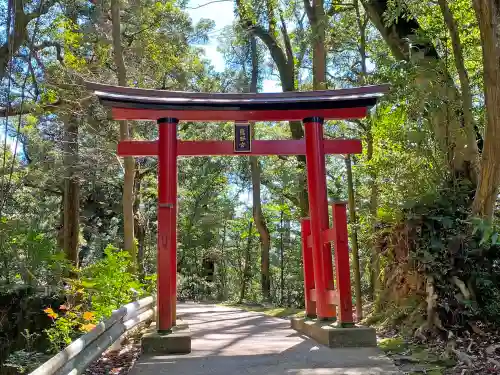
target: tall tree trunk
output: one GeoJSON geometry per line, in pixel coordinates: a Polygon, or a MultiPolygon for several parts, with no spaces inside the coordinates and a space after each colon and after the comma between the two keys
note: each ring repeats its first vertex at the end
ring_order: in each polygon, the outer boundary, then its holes
{"type": "MultiPolygon", "coordinates": [[[[370,257],[370,294],[373,300],[375,300],[380,290],[380,258],[376,244],[372,240],[370,257]]],[[[377,176],[376,171],[371,167],[369,172],[370,178],[370,197],[369,204],[370,220],[373,232],[375,232],[375,225],[377,216],[378,202],[378,193],[377,176]]],[[[373,135],[371,131],[371,125],[366,134],[367,140],[367,162],[370,162],[373,158],[373,135]]]]}
{"type": "Polygon", "coordinates": [[[312,5],[309,0],[304,0],[305,9],[311,26],[312,32],[313,68],[312,66],[313,74],[313,90],[319,90],[326,89],[326,62],[325,39],[325,31],[327,19],[324,8],[323,0],[312,0],[312,5]]]}
{"type": "Polygon", "coordinates": [[[141,173],[136,173],[134,178],[135,178],[134,184],[135,198],[133,206],[134,224],[134,232],[137,238],[137,267],[138,273],[141,279],[143,279],[145,275],[144,270],[145,241],[146,237],[146,219],[142,213],[140,208],[141,202],[141,190],[142,180],[148,172],[143,172],[141,173]]]}
{"type": "Polygon", "coordinates": [[[63,213],[64,217],[63,232],[63,247],[67,258],[74,266],[78,267],[79,223],[79,192],[80,188],[77,175],[78,153],[78,121],[76,116],[69,115],[64,123],[64,151],[63,164],[65,169],[64,174],[64,204],[63,213]]]}
{"type": "MultiPolygon", "coordinates": [[[[358,82],[362,85],[367,84],[368,75],[367,68],[367,54],[366,50],[367,36],[367,29],[369,18],[367,14],[362,14],[358,0],[354,0],[353,4],[355,9],[357,22],[359,31],[359,50],[361,69],[361,75],[358,82]]],[[[370,243],[370,296],[375,300],[380,289],[380,282],[379,278],[380,272],[380,258],[375,243],[370,243]]],[[[372,229],[375,233],[375,224],[377,215],[378,199],[378,194],[377,175],[375,169],[369,168],[369,187],[370,194],[369,203],[370,221],[372,229]]],[[[368,165],[373,158],[373,151],[374,144],[372,130],[372,123],[369,117],[363,123],[363,130],[365,134],[367,146],[367,153],[366,160],[368,165]]]]}
{"type": "Polygon", "coordinates": [[[491,219],[498,193],[498,186],[500,182],[500,70],[499,62],[500,58],[499,22],[500,18],[500,0],[472,0],[481,35],[484,72],[484,92],[486,107],[486,124],[484,144],[482,155],[479,183],[473,203],[473,213],[486,218],[491,219]]]}
{"type": "MultiPolygon", "coordinates": [[[[134,263],[136,262],[136,249],[134,241],[134,214],[133,210],[134,198],[134,186],[135,162],[133,157],[124,157],[124,178],[122,202],[123,203],[124,241],[124,250],[129,252],[134,263]]],[[[116,72],[119,86],[127,86],[126,71],[123,56],[123,50],[121,42],[120,0],[111,0],[112,33],[114,56],[114,60],[116,67],[116,72]]],[[[120,125],[120,140],[129,140],[130,134],[128,121],[119,121],[120,125]]]]}
{"type": "Polygon", "coordinates": [[[247,244],[245,254],[241,288],[240,295],[239,303],[243,302],[246,296],[247,291],[247,287],[252,275],[251,274],[251,255],[252,237],[252,233],[253,223],[250,219],[248,231],[247,244]]]}
{"type": "MultiPolygon", "coordinates": [[[[289,216],[285,214],[284,216],[284,220],[283,227],[284,225],[283,242],[283,253],[281,259],[282,264],[281,264],[283,271],[283,275],[285,274],[285,270],[286,266],[285,261],[285,253],[284,249],[290,249],[291,243],[291,223],[290,218],[289,216]]],[[[291,288],[287,288],[287,301],[286,306],[291,306],[291,288]]],[[[283,278],[283,289],[285,289],[285,282],[283,278]]]]}
{"type": "Polygon", "coordinates": [[[438,0],[443,16],[445,22],[449,31],[451,39],[454,56],[455,66],[457,70],[460,82],[462,105],[463,110],[464,128],[468,142],[469,147],[463,152],[468,153],[466,157],[471,163],[473,183],[477,185],[477,179],[479,172],[479,153],[476,140],[475,125],[473,114],[473,99],[470,86],[470,82],[467,70],[465,66],[465,62],[462,45],[459,32],[455,20],[446,0],[438,0]]]}
{"type": "Polygon", "coordinates": [[[284,219],[283,221],[284,212],[285,211],[281,210],[280,217],[280,303],[283,307],[284,297],[284,243],[283,239],[284,231],[284,219]]]}
{"type": "Polygon", "coordinates": [[[262,210],[260,194],[260,166],[257,157],[250,157],[253,193],[253,215],[256,227],[259,233],[260,239],[261,261],[261,287],[264,300],[270,300],[270,272],[269,257],[271,238],[262,210]]]}
{"type": "Polygon", "coordinates": [[[363,319],[361,288],[361,280],[360,267],[359,254],[357,230],[357,221],[355,205],[354,185],[352,171],[351,155],[346,155],[345,162],[347,174],[349,218],[351,225],[350,229],[353,260],[354,283],[356,299],[356,313],[358,322],[363,319]]]}
{"type": "MultiPolygon", "coordinates": [[[[270,268],[269,264],[270,238],[270,233],[268,228],[262,211],[261,196],[261,175],[260,164],[258,158],[254,156],[249,157],[251,171],[253,210],[253,218],[260,237],[261,263],[261,288],[263,299],[267,301],[270,299],[270,268]]],[[[250,36],[251,56],[252,66],[250,88],[249,92],[257,92],[258,74],[258,62],[256,38],[252,35],[250,36]]],[[[255,125],[252,122],[251,138],[254,139],[255,125]]]]}
{"type": "Polygon", "coordinates": [[[362,16],[358,0],[354,0],[353,3],[355,9],[357,22],[359,31],[359,42],[358,51],[360,56],[361,72],[361,77],[359,77],[359,81],[361,85],[365,85],[367,78],[367,63],[366,42],[367,44],[366,35],[366,31],[369,19],[367,15],[362,16]]]}
{"type": "Polygon", "coordinates": [[[461,96],[458,92],[444,62],[440,58],[434,45],[429,41],[422,38],[423,31],[416,19],[403,12],[390,26],[385,20],[385,15],[388,10],[389,0],[362,0],[363,5],[372,22],[378,29],[388,45],[396,59],[409,61],[418,69],[414,77],[415,87],[419,87],[419,92],[428,93],[428,95],[420,95],[418,104],[423,112],[427,112],[427,119],[443,154],[446,158],[449,170],[454,177],[467,179],[473,183],[477,178],[473,166],[477,157],[471,150],[477,149],[476,139],[468,134],[475,134],[475,130],[467,128],[462,115],[456,114],[453,108],[460,108],[461,96]],[[429,102],[435,104],[429,106],[429,102]]]}
{"type": "Polygon", "coordinates": [[[221,300],[225,300],[227,295],[227,272],[225,254],[226,237],[227,225],[227,219],[225,218],[224,220],[222,236],[221,247],[221,256],[218,269],[218,273],[220,278],[221,292],[220,290],[219,296],[221,300]]]}

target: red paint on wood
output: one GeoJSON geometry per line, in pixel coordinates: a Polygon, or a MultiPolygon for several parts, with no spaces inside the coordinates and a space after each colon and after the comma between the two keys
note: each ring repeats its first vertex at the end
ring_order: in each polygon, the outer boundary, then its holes
{"type": "Polygon", "coordinates": [[[317,314],[319,318],[332,318],[336,316],[335,309],[327,303],[326,289],[333,289],[333,275],[331,253],[331,248],[329,243],[325,244],[323,241],[323,231],[328,228],[328,207],[326,191],[326,179],[325,162],[323,142],[323,121],[319,118],[312,118],[304,121],[306,145],[307,178],[308,182],[309,206],[311,225],[312,248],[317,308],[317,314]]]}
{"type": "Polygon", "coordinates": [[[351,295],[350,272],[348,242],[347,220],[346,211],[346,203],[334,203],[332,206],[333,221],[335,233],[334,244],[335,254],[337,287],[339,298],[339,321],[342,323],[353,323],[352,299],[351,295]]]}
{"type": "Polygon", "coordinates": [[[311,301],[316,302],[316,291],[315,289],[311,289],[310,291],[309,289],[309,293],[310,299],[311,301]]]}
{"type": "MultiPolygon", "coordinates": [[[[113,118],[117,120],[155,120],[168,117],[175,118],[184,121],[200,121],[204,122],[217,121],[286,121],[301,120],[311,115],[311,110],[296,110],[292,109],[286,110],[197,110],[167,110],[149,109],[127,108],[119,108],[113,107],[112,112],[113,118]]],[[[366,117],[368,111],[366,107],[359,107],[355,108],[315,109],[314,114],[325,119],[357,119],[366,117]]]]}
{"type": "MultiPolygon", "coordinates": [[[[327,290],[326,293],[326,299],[328,304],[331,305],[337,306],[339,304],[339,300],[338,293],[336,290],[327,290]]],[[[310,291],[309,289],[310,300],[312,301],[316,301],[316,291],[315,289],[311,289],[310,291]]]]}
{"type": "MultiPolygon", "coordinates": [[[[328,228],[322,232],[322,238],[324,243],[331,242],[334,240],[334,229],[332,228],[328,228]]],[[[310,234],[307,238],[307,245],[308,247],[312,247],[312,237],[310,234]]]]}
{"type": "Polygon", "coordinates": [[[333,305],[335,306],[339,305],[339,300],[338,291],[336,290],[328,290],[327,293],[327,301],[329,305],[333,305]]]}
{"type": "MultiPolygon", "coordinates": [[[[248,153],[235,153],[233,147],[233,141],[178,141],[178,156],[199,156],[224,155],[231,156],[254,155],[305,155],[305,140],[254,140],[252,143],[252,151],[248,153]]],[[[120,141],[117,150],[119,156],[158,156],[158,141],[120,141]]],[[[361,141],[356,139],[336,139],[332,140],[323,140],[325,154],[354,154],[362,152],[362,148],[361,141]]]]}
{"type": "Polygon", "coordinates": [[[323,241],[326,242],[330,242],[334,241],[335,236],[335,232],[334,228],[329,228],[324,231],[323,232],[323,241]]]}
{"type": "Polygon", "coordinates": [[[310,221],[309,219],[302,219],[301,222],[302,253],[303,264],[304,282],[305,304],[306,316],[311,317],[316,316],[316,305],[315,300],[313,300],[310,294],[310,290],[314,290],[314,272],[313,265],[312,250],[306,243],[308,237],[311,232],[310,221]]]}
{"type": "Polygon", "coordinates": [[[130,140],[128,141],[120,141],[117,146],[117,154],[120,156],[158,156],[158,141],[130,140]]]}
{"type": "Polygon", "coordinates": [[[158,331],[169,331],[175,323],[176,316],[176,280],[177,256],[176,252],[177,236],[176,231],[177,225],[177,121],[159,120],[158,186],[158,238],[157,269],[158,277],[157,282],[158,296],[157,300],[158,306],[158,331]]]}

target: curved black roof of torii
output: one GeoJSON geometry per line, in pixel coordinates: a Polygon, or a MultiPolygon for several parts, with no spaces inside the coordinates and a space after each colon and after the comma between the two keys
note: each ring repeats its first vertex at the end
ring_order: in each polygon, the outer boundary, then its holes
{"type": "Polygon", "coordinates": [[[88,82],[87,86],[100,100],[103,105],[113,108],[114,117],[118,119],[149,119],[153,120],[162,117],[175,117],[181,120],[197,120],[201,121],[220,120],[291,120],[312,116],[318,116],[326,118],[337,118],[364,117],[366,110],[374,105],[389,89],[389,85],[366,86],[346,89],[299,92],[261,93],[205,93],[172,91],[134,88],[101,84],[88,82]],[[363,111],[357,111],[352,109],[363,109],[363,111]]]}

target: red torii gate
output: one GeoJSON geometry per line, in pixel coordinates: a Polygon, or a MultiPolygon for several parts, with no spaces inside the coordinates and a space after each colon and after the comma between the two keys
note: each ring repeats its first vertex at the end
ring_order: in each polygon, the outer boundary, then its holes
{"type": "Polygon", "coordinates": [[[369,108],[389,90],[387,85],[362,87],[349,89],[302,92],[232,94],[192,93],[143,89],[88,83],[88,88],[98,96],[102,104],[111,108],[115,120],[156,120],[159,128],[158,141],[125,141],[118,143],[119,156],[158,156],[158,237],[157,274],[158,332],[170,332],[176,320],[177,212],[177,156],[234,155],[306,155],[310,218],[302,219],[302,245],[306,314],[325,320],[336,318],[336,305],[339,309],[339,322],[344,325],[353,325],[349,263],[346,208],[345,203],[333,203],[333,229],[329,224],[325,163],[325,154],[360,154],[362,149],[360,140],[346,139],[323,140],[323,120],[328,119],[357,119],[365,117],[369,108]],[[250,140],[248,129],[243,128],[239,141],[184,141],[177,139],[177,125],[179,121],[286,121],[303,120],[306,139],[296,140],[250,140]],[[334,288],[330,241],[334,243],[337,289],[334,288]]]}

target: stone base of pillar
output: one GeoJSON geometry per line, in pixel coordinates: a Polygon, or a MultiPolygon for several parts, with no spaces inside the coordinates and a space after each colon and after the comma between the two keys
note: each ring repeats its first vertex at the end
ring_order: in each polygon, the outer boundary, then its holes
{"type": "Polygon", "coordinates": [[[330,321],[322,321],[315,319],[291,318],[291,327],[297,331],[313,339],[319,343],[331,348],[354,347],[377,347],[376,332],[374,328],[355,325],[349,328],[343,327],[338,323],[334,323],[330,321]]]}
{"type": "Polygon", "coordinates": [[[187,354],[191,352],[191,333],[187,324],[181,323],[183,322],[177,319],[177,325],[172,328],[171,332],[158,332],[154,323],[143,336],[141,340],[142,354],[187,354]]]}

